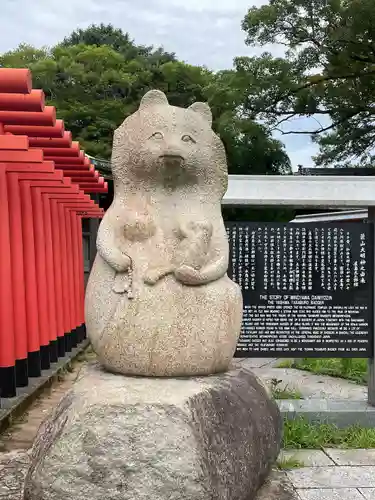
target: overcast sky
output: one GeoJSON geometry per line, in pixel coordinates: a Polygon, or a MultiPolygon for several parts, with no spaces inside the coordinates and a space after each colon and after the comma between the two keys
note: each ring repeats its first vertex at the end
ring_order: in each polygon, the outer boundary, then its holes
{"type": "MultiPolygon", "coordinates": [[[[11,50],[21,43],[28,43],[36,46],[53,45],[78,27],[83,28],[93,23],[110,23],[130,33],[138,44],[162,46],[168,51],[175,52],[179,58],[191,64],[204,65],[215,70],[230,68],[235,56],[259,54],[261,51],[246,47],[244,43],[245,36],[241,29],[241,22],[249,7],[266,3],[261,0],[33,0],[1,0],[0,31],[0,52],[11,50]]],[[[299,163],[311,167],[311,155],[317,151],[307,135],[282,136],[294,168],[299,163]]],[[[276,55],[280,53],[280,48],[271,46],[266,48],[276,55]]],[[[299,129],[303,130],[307,120],[299,120],[299,129]]]]}

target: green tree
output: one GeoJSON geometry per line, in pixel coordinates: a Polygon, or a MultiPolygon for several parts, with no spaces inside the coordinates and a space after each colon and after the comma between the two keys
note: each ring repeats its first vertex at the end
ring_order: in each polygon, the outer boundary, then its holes
{"type": "MultiPolygon", "coordinates": [[[[241,82],[242,76],[237,70],[226,70],[217,73],[205,90],[205,94],[213,112],[214,118],[213,126],[223,140],[227,153],[229,174],[260,175],[291,174],[291,164],[283,144],[279,141],[273,138],[269,128],[254,120],[246,111],[247,99],[248,95],[241,82]]],[[[294,218],[294,211],[282,209],[258,209],[246,207],[230,208],[224,206],[223,213],[225,220],[283,221],[288,221],[294,218]]]]}
{"type": "Polygon", "coordinates": [[[72,32],[69,36],[64,38],[60,45],[66,47],[79,44],[100,46],[105,45],[122,54],[126,60],[130,60],[138,58],[147,58],[148,62],[152,64],[162,64],[167,62],[176,60],[175,54],[166,52],[161,48],[155,49],[151,46],[136,45],[130,37],[128,33],[124,33],[121,29],[114,28],[111,24],[107,25],[102,23],[99,25],[91,25],[85,29],[79,29],[72,32]]]}
{"type": "Polygon", "coordinates": [[[273,139],[268,129],[242,113],[241,108],[244,104],[244,95],[233,83],[232,79],[238,80],[238,73],[231,71],[215,74],[205,68],[189,65],[177,60],[174,55],[151,47],[136,46],[127,34],[110,26],[101,25],[74,32],[61,43],[50,49],[38,49],[25,45],[0,56],[0,64],[9,67],[29,67],[33,74],[34,86],[41,88],[45,91],[49,104],[56,106],[58,116],[64,120],[67,129],[71,130],[75,139],[79,141],[88,154],[106,159],[110,158],[113,132],[127,116],[136,110],[144,93],[151,88],[157,88],[165,92],[171,104],[186,107],[196,101],[208,101],[213,109],[214,128],[222,137],[227,151],[229,172],[233,174],[273,174],[290,172],[290,161],[281,143],[273,139]]]}
{"type": "Polygon", "coordinates": [[[269,0],[269,4],[250,9],[243,22],[243,28],[247,34],[246,43],[252,46],[264,46],[268,44],[278,44],[285,48],[285,57],[275,58],[266,52],[261,57],[236,59],[237,85],[246,96],[245,110],[248,116],[262,118],[275,129],[280,129],[282,133],[310,134],[320,146],[320,153],[316,158],[317,163],[323,165],[341,165],[355,161],[357,165],[367,166],[373,162],[375,141],[374,104],[375,82],[375,0],[269,0]],[[294,130],[291,125],[286,133],[281,125],[297,116],[315,117],[315,126],[308,130],[294,130]]]}
{"type": "MultiPolygon", "coordinates": [[[[132,112],[134,108],[132,95],[133,87],[139,76],[136,72],[128,71],[121,55],[107,46],[94,46],[78,45],[69,47],[58,46],[46,52],[31,62],[24,65],[32,70],[34,86],[44,89],[49,103],[57,107],[59,117],[63,119],[68,129],[72,131],[74,137],[81,142],[86,151],[90,154],[108,158],[110,154],[112,133],[117,124],[121,122],[125,114],[132,112]]],[[[5,66],[24,66],[19,64],[22,47],[13,52],[3,55],[0,59],[1,64],[5,66]]]]}
{"type": "Polygon", "coordinates": [[[202,92],[210,73],[206,70],[171,61],[153,67],[145,57],[126,60],[122,54],[107,45],[80,45],[58,45],[50,50],[40,50],[27,46],[21,46],[14,51],[5,54],[0,57],[0,64],[7,67],[28,67],[32,70],[34,86],[44,89],[50,105],[56,106],[59,117],[63,119],[68,128],[89,154],[105,158],[110,157],[113,132],[126,116],[135,111],[143,94],[151,88],[159,88],[167,93],[172,104],[187,106],[196,100],[200,100],[204,97],[202,92]]]}

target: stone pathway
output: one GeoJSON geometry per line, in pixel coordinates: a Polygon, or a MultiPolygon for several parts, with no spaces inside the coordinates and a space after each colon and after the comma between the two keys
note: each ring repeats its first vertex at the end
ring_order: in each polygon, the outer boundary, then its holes
{"type": "Polygon", "coordinates": [[[286,459],[291,458],[301,462],[302,467],[290,469],[285,471],[286,476],[295,489],[298,500],[375,500],[375,449],[364,450],[323,449],[325,450],[290,450],[282,452],[281,457],[286,459]]]}
{"type": "Polygon", "coordinates": [[[360,401],[367,401],[367,387],[355,383],[351,381],[324,375],[316,375],[312,373],[292,368],[277,368],[277,365],[283,360],[272,358],[254,359],[246,360],[247,367],[249,364],[256,375],[269,384],[272,379],[282,380],[279,387],[283,388],[286,386],[291,390],[298,390],[305,399],[326,399],[360,401]]]}

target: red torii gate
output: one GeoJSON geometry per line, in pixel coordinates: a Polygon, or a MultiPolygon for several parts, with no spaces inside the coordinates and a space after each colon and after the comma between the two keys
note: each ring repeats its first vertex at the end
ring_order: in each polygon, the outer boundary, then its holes
{"type": "Polygon", "coordinates": [[[30,377],[37,377],[46,369],[85,338],[84,317],[84,272],[81,218],[86,217],[103,217],[103,210],[90,198],[89,193],[107,192],[108,187],[104,180],[94,168],[78,143],[73,141],[70,132],[65,131],[63,120],[57,120],[55,107],[45,105],[44,93],[40,90],[32,90],[30,70],[0,68],[0,208],[1,212],[0,241],[0,397],[8,398],[17,395],[16,388],[27,386],[30,377]]]}

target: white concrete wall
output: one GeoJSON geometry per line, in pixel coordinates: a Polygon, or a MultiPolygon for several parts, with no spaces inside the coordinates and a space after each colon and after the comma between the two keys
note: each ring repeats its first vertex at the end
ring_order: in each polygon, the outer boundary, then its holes
{"type": "Polygon", "coordinates": [[[348,177],[328,176],[255,176],[229,175],[228,189],[223,201],[224,205],[261,206],[319,207],[326,208],[344,207],[351,208],[358,208],[375,206],[375,177],[363,176],[348,177]]]}

